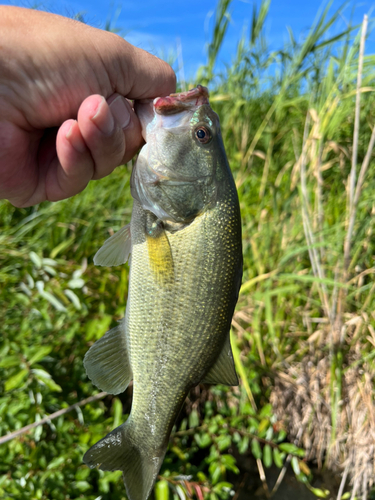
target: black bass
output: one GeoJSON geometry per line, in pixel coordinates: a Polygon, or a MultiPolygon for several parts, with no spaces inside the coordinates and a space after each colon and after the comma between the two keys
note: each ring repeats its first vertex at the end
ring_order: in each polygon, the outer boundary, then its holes
{"type": "Polygon", "coordinates": [[[133,398],[131,412],[127,421],[90,448],[84,457],[84,462],[92,468],[98,466],[103,470],[122,470],[125,485],[130,500],[146,500],[150,494],[163,461],[174,422],[190,389],[199,383],[238,385],[229,337],[231,321],[239,291],[242,274],[241,224],[238,197],[223,145],[218,117],[209,106],[207,88],[199,86],[190,91],[156,99],[152,102],[139,103],[137,111],[141,121],[146,142],[140,153],[132,174],[131,191],[134,200],[131,223],[106,241],[94,258],[96,265],[118,265],[126,261],[131,252],[129,291],[125,318],[91,347],[85,357],[84,363],[88,376],[97,387],[112,394],[122,393],[133,379],[133,398]]]}

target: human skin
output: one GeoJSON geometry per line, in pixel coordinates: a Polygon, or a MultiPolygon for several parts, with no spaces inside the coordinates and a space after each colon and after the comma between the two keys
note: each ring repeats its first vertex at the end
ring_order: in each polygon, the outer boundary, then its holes
{"type": "Polygon", "coordinates": [[[175,74],[168,64],[146,52],[133,46],[115,34],[91,27],[77,21],[52,14],[18,7],[0,6],[0,199],[7,199],[17,207],[31,206],[46,200],[55,201],[70,197],[83,190],[90,180],[99,179],[111,173],[115,167],[130,160],[142,144],[141,126],[129,100],[159,97],[175,92],[175,74]]]}

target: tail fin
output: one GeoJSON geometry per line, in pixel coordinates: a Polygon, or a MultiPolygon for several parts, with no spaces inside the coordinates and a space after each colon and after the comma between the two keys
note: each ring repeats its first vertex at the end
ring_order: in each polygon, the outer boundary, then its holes
{"type": "Polygon", "coordinates": [[[109,470],[107,471],[119,470],[123,470],[123,478],[129,500],[147,500],[150,494],[163,461],[166,450],[166,447],[159,456],[151,456],[156,454],[154,453],[148,454],[141,450],[142,442],[141,436],[137,441],[132,434],[132,429],[131,422],[128,421],[115,429],[89,449],[84,456],[83,460],[90,468],[94,468],[98,466],[102,470],[109,470]]]}

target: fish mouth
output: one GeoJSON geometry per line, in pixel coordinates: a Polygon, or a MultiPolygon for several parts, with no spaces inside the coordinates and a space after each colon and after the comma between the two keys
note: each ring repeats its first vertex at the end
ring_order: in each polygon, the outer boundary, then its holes
{"type": "Polygon", "coordinates": [[[158,97],[154,99],[143,99],[135,101],[135,111],[142,125],[142,135],[145,141],[147,142],[146,136],[147,134],[146,130],[153,120],[156,115],[163,116],[174,115],[186,111],[190,111],[194,112],[196,108],[208,103],[209,92],[207,88],[201,85],[197,85],[196,87],[186,92],[176,93],[163,97],[158,97]]]}
{"type": "Polygon", "coordinates": [[[178,113],[185,110],[201,106],[205,104],[209,104],[208,98],[209,96],[209,92],[207,88],[201,85],[196,85],[198,86],[186,92],[170,94],[169,96],[156,98],[153,102],[155,112],[160,115],[169,115],[178,113]]]}

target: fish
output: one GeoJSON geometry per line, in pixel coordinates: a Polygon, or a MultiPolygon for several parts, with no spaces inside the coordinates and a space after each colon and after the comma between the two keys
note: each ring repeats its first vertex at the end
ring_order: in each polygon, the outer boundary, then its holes
{"type": "Polygon", "coordinates": [[[133,395],[131,411],[126,421],[95,444],[85,453],[83,460],[90,467],[106,471],[121,470],[129,500],[145,500],[149,497],[164,459],[173,426],[190,389],[200,383],[238,385],[230,342],[231,321],[239,293],[243,266],[240,210],[238,196],[223,144],[218,115],[210,108],[208,89],[199,85],[189,91],[136,103],[136,112],[141,122],[145,143],[133,168],[130,185],[133,202],[131,222],[107,240],[94,257],[94,264],[108,266],[119,265],[129,260],[129,286],[125,316],[118,325],[93,344],[85,356],[84,365],[88,376],[98,388],[111,394],[123,393],[133,380],[133,395]]]}

